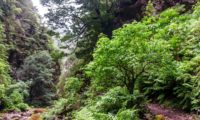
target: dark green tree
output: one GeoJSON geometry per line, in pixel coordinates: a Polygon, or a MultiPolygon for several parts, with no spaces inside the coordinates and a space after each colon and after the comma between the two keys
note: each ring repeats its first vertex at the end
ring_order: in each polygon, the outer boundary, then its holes
{"type": "Polygon", "coordinates": [[[52,59],[48,53],[49,52],[43,51],[28,57],[25,59],[25,63],[23,65],[21,69],[18,73],[18,77],[22,80],[27,82],[30,86],[29,91],[29,102],[33,104],[40,105],[48,105],[50,104],[52,99],[54,96],[54,90],[55,90],[53,82],[52,83],[53,78],[53,74],[54,70],[52,67],[52,59]]]}

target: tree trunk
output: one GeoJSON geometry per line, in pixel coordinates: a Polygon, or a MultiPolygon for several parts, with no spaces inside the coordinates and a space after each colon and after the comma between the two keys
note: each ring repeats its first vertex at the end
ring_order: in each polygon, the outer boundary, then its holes
{"type": "Polygon", "coordinates": [[[129,80],[127,87],[128,90],[130,94],[133,94],[134,92],[135,81],[137,80],[133,79],[131,80],[129,80]]]}

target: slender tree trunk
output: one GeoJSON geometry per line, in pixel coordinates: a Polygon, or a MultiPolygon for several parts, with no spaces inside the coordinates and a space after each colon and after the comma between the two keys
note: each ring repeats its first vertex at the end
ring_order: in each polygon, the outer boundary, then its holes
{"type": "Polygon", "coordinates": [[[134,92],[135,81],[137,80],[133,79],[131,80],[129,80],[127,87],[128,90],[130,94],[133,94],[134,92]]]}

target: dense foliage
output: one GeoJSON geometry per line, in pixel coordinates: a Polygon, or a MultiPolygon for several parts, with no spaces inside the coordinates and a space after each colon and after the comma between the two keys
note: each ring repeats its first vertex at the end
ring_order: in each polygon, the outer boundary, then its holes
{"type": "Polygon", "coordinates": [[[166,11],[155,17],[146,18],[140,22],[127,25],[122,28],[115,31],[111,40],[105,37],[101,37],[94,55],[94,60],[88,65],[89,72],[88,74],[92,76],[92,80],[95,90],[99,85],[104,90],[110,86],[119,84],[126,87],[132,95],[134,89],[138,89],[140,93],[145,93],[150,98],[162,102],[169,99],[179,102],[175,104],[183,109],[191,110],[195,110],[199,109],[199,95],[199,76],[198,78],[199,51],[200,51],[198,42],[199,36],[198,30],[199,8],[197,5],[192,15],[188,13],[180,15],[184,7],[177,7],[166,11]],[[138,86],[134,86],[136,82],[138,86]]]}
{"type": "Polygon", "coordinates": [[[200,8],[198,3],[191,11],[185,11],[185,7],[180,5],[166,10],[158,15],[145,17],[139,22],[135,22],[125,25],[121,28],[114,31],[111,39],[105,35],[101,35],[94,53],[93,56],[94,59],[85,67],[85,76],[78,79],[67,79],[66,86],[69,84],[71,87],[64,92],[66,96],[55,104],[54,109],[55,111],[48,115],[49,119],[56,116],[61,116],[67,119],[69,118],[84,120],[88,119],[93,120],[110,120],[115,119],[119,120],[124,119],[130,120],[135,119],[144,119],[144,115],[147,111],[143,110],[146,101],[158,102],[173,107],[189,111],[196,111],[200,108],[199,67],[199,54],[200,50],[199,43],[199,30],[200,8]],[[75,97],[79,102],[73,102],[73,97],[69,97],[69,91],[79,97],[75,97]],[[80,81],[87,82],[90,80],[86,89],[84,84],[79,83],[80,81]],[[59,109],[60,107],[66,105],[66,107],[59,109]],[[78,81],[74,83],[70,80],[78,81]],[[67,110],[71,107],[70,111],[67,110]]]}
{"type": "Polygon", "coordinates": [[[156,78],[155,72],[165,70],[171,66],[172,66],[172,56],[169,51],[169,45],[165,41],[159,40],[153,40],[149,41],[150,36],[153,34],[152,30],[148,30],[148,26],[139,23],[133,26],[132,24],[124,26],[125,27],[114,32],[113,39],[111,40],[106,37],[101,37],[97,45],[97,49],[95,50],[94,57],[94,61],[89,64],[87,69],[89,69],[87,73],[89,75],[91,75],[93,84],[98,86],[94,86],[94,88],[98,89],[98,87],[105,90],[113,85],[121,85],[126,86],[130,93],[132,94],[134,90],[136,83],[140,84],[141,80],[146,78],[147,76],[151,76],[155,75],[156,78]]]}
{"type": "Polygon", "coordinates": [[[22,82],[20,82],[20,83],[7,86],[3,85],[5,84],[1,85],[0,86],[0,110],[7,110],[14,111],[12,110],[18,111],[22,110],[23,111],[27,110],[29,107],[25,102],[25,97],[27,97],[28,93],[26,90],[27,88],[26,84],[22,82]]]}
{"type": "Polygon", "coordinates": [[[161,14],[157,22],[149,24],[152,25],[159,25],[154,39],[164,40],[167,41],[170,45],[174,60],[175,64],[174,67],[176,68],[175,71],[170,72],[170,76],[163,76],[164,70],[159,76],[165,78],[160,78],[156,80],[146,81],[148,87],[144,88],[147,94],[151,96],[157,96],[157,100],[162,101],[173,97],[173,105],[181,107],[183,109],[191,110],[195,110],[199,109],[199,90],[199,86],[197,81],[199,81],[198,74],[198,66],[199,48],[198,41],[199,37],[198,33],[199,7],[198,5],[194,10],[192,14],[187,13],[187,14],[180,15],[182,8],[178,8],[175,10],[171,9],[161,14]]]}
{"type": "Polygon", "coordinates": [[[11,79],[8,73],[9,73],[9,66],[7,60],[7,47],[4,43],[3,45],[4,36],[3,31],[3,27],[1,23],[0,26],[0,84],[4,84],[6,85],[10,84],[11,81],[9,80],[11,79]]]}
{"type": "Polygon", "coordinates": [[[29,0],[1,0],[0,3],[0,8],[2,12],[0,19],[4,25],[5,36],[4,43],[6,43],[10,45],[10,49],[8,51],[8,61],[11,65],[11,70],[12,68],[11,74],[13,78],[17,79],[16,75],[16,71],[20,68],[24,61],[26,57],[27,57],[37,51],[41,50],[45,50],[49,49],[48,46],[48,37],[45,33],[45,28],[41,27],[39,24],[39,19],[36,13],[31,1],[29,0]]]}
{"type": "Polygon", "coordinates": [[[124,23],[129,23],[134,20],[138,21],[142,19],[145,14],[146,7],[148,3],[156,10],[150,15],[158,13],[163,10],[179,3],[184,4],[190,9],[192,5],[196,3],[196,0],[72,0],[74,1],[68,0],[41,0],[42,4],[48,7],[49,11],[46,15],[48,19],[48,23],[53,29],[57,29],[61,28],[65,30],[66,35],[64,38],[71,39],[68,42],[75,41],[77,42],[77,49],[75,49],[76,56],[79,58],[83,58],[89,61],[92,59],[92,54],[94,49],[100,33],[103,33],[110,37],[112,36],[112,31],[117,28],[121,27],[124,23]],[[69,38],[75,37],[72,39],[69,38]]]}
{"type": "MultiPolygon", "coordinates": [[[[40,26],[39,19],[30,0],[0,0],[0,111],[24,111],[32,107],[44,107],[47,111],[42,116],[44,120],[70,119],[81,120],[129,120],[150,119],[152,111],[148,110],[149,104],[154,103],[160,104],[188,112],[198,112],[200,109],[200,46],[199,41],[200,37],[200,5],[199,1],[194,7],[196,0],[107,0],[41,0],[42,4],[49,8],[48,18],[50,27],[66,29],[65,34],[60,41],[61,47],[55,45],[54,37],[60,37],[56,32],[40,26]],[[71,52],[70,49],[64,49],[64,45],[68,46],[72,48],[76,48],[75,52],[71,52]]],[[[30,119],[36,119],[44,110],[30,110],[34,112],[30,119]]]]}
{"type": "Polygon", "coordinates": [[[24,81],[30,86],[29,91],[29,99],[28,101],[33,104],[39,105],[41,106],[48,105],[51,103],[51,99],[55,96],[54,93],[53,76],[54,69],[52,68],[53,64],[52,58],[51,57],[48,53],[48,52],[43,51],[36,54],[30,56],[26,58],[24,64],[21,69],[18,73],[19,78],[24,81]]]}
{"type": "MultiPolygon", "coordinates": [[[[30,0],[0,0],[0,92],[0,110],[25,110],[29,107],[25,102],[33,103],[33,99],[35,100],[36,97],[42,97],[37,93],[45,94],[45,95],[42,105],[51,103],[51,99],[53,95],[51,94],[54,90],[52,79],[57,80],[55,71],[52,71],[54,63],[58,61],[55,57],[54,62],[48,52],[53,50],[49,44],[49,38],[44,27],[41,27],[39,23],[39,16],[34,12],[36,12],[30,0]],[[35,58],[33,54],[37,53],[42,50],[47,50],[47,52],[35,55],[35,58]],[[37,65],[35,70],[33,69],[33,65],[37,65]],[[38,86],[39,84],[40,86],[39,88],[44,88],[42,89],[38,89],[38,86]],[[55,73],[54,78],[51,74],[55,73]],[[44,85],[40,81],[45,82],[44,85]],[[28,69],[30,74],[27,74],[28,69]],[[34,76],[31,74],[34,73],[34,76]]],[[[56,69],[58,74],[60,69],[56,69]]],[[[42,99],[40,98],[39,101],[42,99]]]]}
{"type": "Polygon", "coordinates": [[[2,43],[5,38],[3,31],[3,27],[1,23],[0,30],[0,110],[6,109],[9,110],[25,110],[29,107],[28,106],[27,104],[24,104],[24,98],[26,91],[22,91],[26,89],[26,88],[22,87],[25,85],[21,83],[20,84],[12,85],[11,84],[11,78],[9,73],[10,71],[10,67],[7,61],[7,50],[8,45],[2,43]]]}

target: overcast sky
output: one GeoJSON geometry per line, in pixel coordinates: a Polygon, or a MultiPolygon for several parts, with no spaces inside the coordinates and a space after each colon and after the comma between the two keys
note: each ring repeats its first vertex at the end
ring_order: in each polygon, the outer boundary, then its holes
{"type": "MultiPolygon", "coordinates": [[[[40,0],[32,0],[34,6],[38,9],[38,13],[42,18],[42,22],[46,24],[46,20],[47,21],[44,16],[44,14],[48,12],[48,9],[43,6],[40,4],[40,0]]],[[[58,32],[62,34],[63,34],[63,30],[61,29],[57,29],[59,30],[55,30],[58,32]]],[[[72,1],[74,0],[70,0],[72,1]]]]}
{"type": "Polygon", "coordinates": [[[34,6],[38,9],[38,13],[42,16],[46,13],[47,13],[48,9],[47,11],[47,8],[46,8],[40,4],[40,0],[32,0],[34,6]]]}

